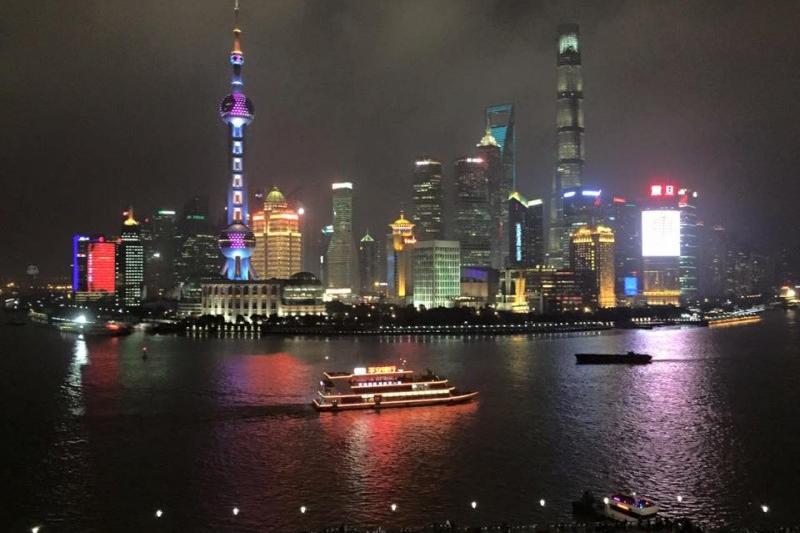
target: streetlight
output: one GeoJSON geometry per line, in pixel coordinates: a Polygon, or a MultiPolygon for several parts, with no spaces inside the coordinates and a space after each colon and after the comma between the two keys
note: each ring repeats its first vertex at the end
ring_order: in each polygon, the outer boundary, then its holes
{"type": "Polygon", "coordinates": [[[161,518],[163,516],[163,512],[161,509],[157,509],[155,513],[155,517],[157,518],[161,518]]]}
{"type": "Polygon", "coordinates": [[[391,511],[393,512],[397,510],[397,505],[396,503],[392,503],[390,506],[391,511]]]}
{"type": "Polygon", "coordinates": [[[307,507],[304,505],[300,507],[300,512],[301,514],[305,514],[307,510],[307,507]]]}
{"type": "Polygon", "coordinates": [[[238,515],[240,511],[238,507],[233,507],[232,512],[233,516],[238,516],[238,515]]]}
{"type": "Polygon", "coordinates": [[[471,507],[474,511],[477,507],[477,502],[473,500],[470,504],[471,507]]]}
{"type": "Polygon", "coordinates": [[[604,505],[609,505],[610,501],[608,497],[604,497],[603,500],[604,505]]]}
{"type": "Polygon", "coordinates": [[[41,526],[38,526],[38,525],[31,528],[31,533],[39,533],[41,526]]]}
{"type": "Polygon", "coordinates": [[[768,513],[770,509],[769,510],[769,506],[765,504],[762,504],[760,507],[763,513],[768,513]]]}
{"type": "Polygon", "coordinates": [[[541,499],[539,500],[539,504],[541,507],[545,507],[546,503],[545,499],[541,499]]]}

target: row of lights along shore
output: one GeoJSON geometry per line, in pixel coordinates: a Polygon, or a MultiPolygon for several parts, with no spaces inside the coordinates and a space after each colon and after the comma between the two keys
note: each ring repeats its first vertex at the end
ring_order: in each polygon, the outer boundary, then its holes
{"type": "MultiPolygon", "coordinates": [[[[164,516],[164,511],[158,508],[155,512],[155,518],[159,519],[164,516]]],[[[760,508],[763,513],[768,513],[770,510],[770,506],[761,503],[760,508]]],[[[299,507],[300,514],[305,515],[309,510],[308,506],[303,505],[299,507]]],[[[469,503],[469,507],[473,510],[477,510],[478,504],[477,500],[473,500],[469,503]]],[[[233,516],[237,516],[241,513],[238,507],[234,506],[231,511],[233,516]]],[[[43,526],[35,526],[30,529],[31,533],[39,533],[43,526]]],[[[396,512],[399,506],[395,503],[391,503],[389,507],[392,512],[396,512]]],[[[546,507],[546,500],[543,498],[538,501],[540,507],[546,507]]],[[[683,503],[683,495],[679,495],[675,498],[678,503],[683,503]]],[[[603,497],[603,503],[607,506],[610,502],[608,497],[603,497]]]]}

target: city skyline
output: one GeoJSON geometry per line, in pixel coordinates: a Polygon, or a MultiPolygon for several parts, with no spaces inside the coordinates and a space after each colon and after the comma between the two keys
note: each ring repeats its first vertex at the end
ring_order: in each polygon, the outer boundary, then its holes
{"type": "MultiPolygon", "coordinates": [[[[276,102],[250,138],[250,186],[278,186],[290,190],[300,184],[312,231],[329,222],[328,183],[346,178],[354,182],[354,233],[386,224],[380,203],[398,198],[410,209],[410,161],[423,151],[443,161],[444,181],[452,180],[452,161],[471,147],[483,129],[483,108],[501,102],[515,102],[519,191],[529,196],[546,198],[554,164],[552,123],[555,116],[553,52],[557,22],[576,21],[581,27],[584,78],[591,89],[583,100],[589,133],[585,178],[608,191],[643,197],[648,181],[663,178],[692,186],[704,196],[706,221],[733,227],[740,236],[768,239],[776,227],[789,222],[798,184],[790,180],[795,165],[790,155],[793,109],[780,102],[797,78],[768,52],[775,46],[791,54],[797,37],[784,29],[796,14],[781,13],[781,4],[739,5],[737,9],[693,6],[679,14],[674,3],[650,11],[625,2],[604,10],[589,5],[558,9],[524,5],[454,2],[445,10],[458,21],[447,23],[434,12],[426,23],[442,30],[442,42],[423,40],[411,51],[395,32],[367,59],[339,57],[334,65],[357,65],[383,84],[408,71],[407,62],[382,63],[380,54],[415,60],[425,51],[441,63],[442,53],[468,57],[471,66],[500,74],[501,83],[478,82],[472,96],[458,96],[449,77],[464,75],[462,60],[436,74],[426,95],[403,85],[390,97],[378,91],[353,95],[344,89],[365,74],[346,67],[343,73],[324,66],[299,85],[308,108],[294,106],[288,83],[297,77],[320,43],[307,42],[291,63],[270,50],[290,38],[272,24],[324,20],[322,11],[334,15],[333,28],[346,30],[335,39],[354,38],[362,21],[382,21],[396,31],[418,29],[406,19],[423,7],[413,3],[397,7],[379,8],[345,3],[273,9],[255,3],[242,6],[253,31],[248,75],[254,101],[276,102]],[[488,37],[502,29],[513,37],[501,45],[452,46],[465,31],[488,37]],[[690,32],[712,18],[720,34],[712,41],[690,32]],[[388,102],[387,119],[365,117],[355,104],[371,109],[388,102]],[[674,35],[665,35],[655,26],[659,15],[678,21],[674,35]],[[738,35],[771,43],[769,47],[738,46],[732,35],[738,35]],[[493,24],[478,28],[468,16],[484,12],[493,24]],[[687,91],[676,110],[675,85],[652,85],[669,80],[687,91]],[[704,82],[689,86],[677,74],[690,78],[702,68],[704,82]],[[741,61],[752,74],[728,78],[741,61]],[[339,120],[354,110],[356,127],[339,120]],[[744,221],[735,214],[746,209],[755,214],[744,221]],[[636,99],[633,88],[648,94],[646,101],[636,99]],[[613,29],[630,28],[623,40],[613,29]],[[389,119],[401,110],[408,118],[389,119]],[[627,112],[615,121],[623,103],[627,112]]],[[[145,46],[134,31],[121,46],[110,30],[92,32],[94,43],[108,55],[90,64],[71,57],[59,66],[54,61],[88,30],[81,25],[53,28],[51,40],[12,39],[18,29],[11,28],[11,69],[3,76],[31,80],[31,84],[10,84],[11,119],[27,125],[24,129],[7,128],[2,145],[8,173],[30,177],[10,183],[10,202],[1,221],[10,227],[32,206],[75,223],[53,229],[33,217],[26,235],[6,235],[0,273],[19,276],[28,264],[38,264],[44,277],[68,275],[67,252],[72,232],[113,231],[123,206],[134,205],[138,213],[150,213],[158,206],[180,206],[191,193],[212,198],[212,222],[224,196],[225,149],[214,108],[227,80],[219,67],[229,43],[230,5],[199,5],[196,17],[187,6],[169,7],[144,3],[141,14],[99,6],[77,7],[90,29],[127,23],[150,37],[150,26],[172,25],[180,31],[155,31],[160,37],[145,46]],[[122,73],[108,71],[116,56],[144,49],[156,57],[119,64],[122,73]],[[96,127],[97,113],[112,112],[124,135],[96,127]],[[190,51],[195,70],[187,71],[178,56],[190,51]],[[24,97],[37,99],[37,109],[12,105],[24,97]],[[158,113],[141,114],[150,97],[158,113]],[[52,194],[36,196],[31,187],[46,187],[52,194]],[[137,80],[135,93],[126,88],[131,78],[137,80]],[[53,245],[37,245],[46,234],[53,245]],[[19,121],[19,109],[25,109],[27,121],[19,121]],[[39,147],[29,135],[43,138],[39,147]]],[[[6,23],[25,19],[24,31],[35,25],[50,28],[60,7],[4,6],[6,23]]],[[[364,37],[381,40],[371,29],[364,37]]]]}

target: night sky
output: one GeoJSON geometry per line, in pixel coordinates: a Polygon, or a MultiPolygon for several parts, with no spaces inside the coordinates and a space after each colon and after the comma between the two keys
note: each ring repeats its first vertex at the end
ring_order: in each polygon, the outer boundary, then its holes
{"type": "MultiPolygon", "coordinates": [[[[642,196],[649,181],[663,175],[701,191],[703,221],[721,222],[750,241],[764,240],[768,250],[796,231],[800,187],[800,4],[792,1],[567,2],[435,0],[281,1],[242,0],[245,92],[256,105],[256,119],[248,131],[250,186],[277,185],[307,206],[310,229],[330,221],[330,181],[345,178],[355,183],[355,229],[382,233],[402,204],[410,205],[412,160],[427,153],[445,162],[445,180],[452,179],[452,159],[470,152],[482,135],[484,106],[508,101],[516,103],[519,190],[538,197],[549,192],[555,160],[555,33],[558,22],[578,21],[582,33],[587,163],[585,181],[615,193],[642,196]]],[[[0,8],[0,47],[3,114],[0,143],[3,207],[0,213],[0,274],[19,278],[28,264],[38,264],[44,277],[68,275],[71,235],[76,232],[116,232],[127,203],[148,214],[156,207],[180,208],[190,194],[209,194],[214,209],[221,208],[228,179],[226,132],[216,108],[229,89],[232,1],[71,0],[42,2],[5,1],[0,8]]]]}

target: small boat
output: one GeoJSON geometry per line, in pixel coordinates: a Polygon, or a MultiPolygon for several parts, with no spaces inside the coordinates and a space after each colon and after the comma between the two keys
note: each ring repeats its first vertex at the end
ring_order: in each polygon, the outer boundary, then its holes
{"type": "Polygon", "coordinates": [[[575,355],[577,364],[649,364],[653,360],[651,355],[630,351],[624,354],[609,354],[587,353],[576,353],[575,355]]]}
{"type": "Polygon", "coordinates": [[[444,405],[468,402],[477,396],[477,391],[460,391],[449,384],[448,380],[429,371],[424,375],[415,377],[413,371],[391,365],[355,368],[353,372],[324,372],[318,393],[311,404],[319,411],[331,411],[365,409],[377,409],[395,407],[414,407],[436,405],[444,405]]]}
{"type": "Polygon", "coordinates": [[[579,500],[572,502],[573,514],[581,518],[591,519],[599,516],[621,522],[638,522],[654,518],[659,510],[659,506],[652,501],[634,494],[629,495],[620,493],[605,497],[601,501],[596,498],[587,490],[579,500]]]}

